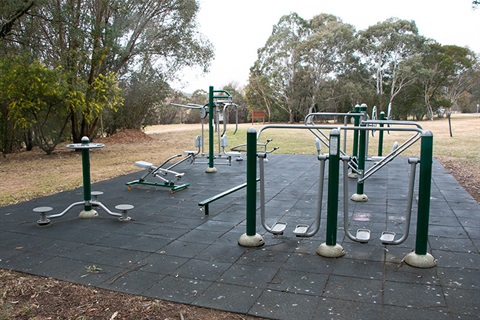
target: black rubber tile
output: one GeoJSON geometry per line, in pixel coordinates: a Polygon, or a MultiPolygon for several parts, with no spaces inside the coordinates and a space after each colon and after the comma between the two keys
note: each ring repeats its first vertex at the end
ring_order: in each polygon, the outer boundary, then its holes
{"type": "Polygon", "coordinates": [[[138,261],[138,264],[142,265],[141,270],[143,271],[165,275],[169,274],[178,268],[189,260],[188,258],[180,257],[159,253],[153,253],[142,259],[138,261]]]}
{"type": "Polygon", "coordinates": [[[264,291],[250,311],[249,314],[257,316],[275,319],[313,319],[315,312],[315,307],[320,299],[319,297],[272,290],[264,290],[264,291]]]}
{"type": "Polygon", "coordinates": [[[167,275],[160,275],[162,274],[144,272],[135,267],[141,266],[141,264],[137,264],[132,266],[128,269],[122,271],[100,284],[99,286],[106,289],[116,291],[140,295],[142,294],[150,288],[160,282],[167,275]]]}
{"type": "Polygon", "coordinates": [[[456,268],[443,268],[439,267],[438,270],[439,275],[442,284],[446,287],[457,289],[474,290],[479,294],[478,291],[480,288],[480,277],[478,277],[478,269],[456,268]]]}
{"type": "Polygon", "coordinates": [[[323,258],[316,254],[294,254],[290,256],[282,267],[282,268],[290,270],[299,271],[328,274],[332,272],[337,259],[335,258],[323,258]]]}
{"type": "Polygon", "coordinates": [[[448,287],[450,288],[445,289],[444,295],[448,305],[451,312],[461,315],[472,316],[480,316],[480,307],[478,302],[480,297],[480,295],[477,290],[465,290],[456,288],[452,288],[448,287]]]}
{"type": "Polygon", "coordinates": [[[124,244],[121,248],[131,250],[135,250],[144,252],[148,252],[152,253],[161,250],[168,244],[173,240],[159,236],[143,236],[128,242],[124,244]]]}
{"type": "Polygon", "coordinates": [[[384,302],[389,305],[403,306],[421,308],[442,308],[446,307],[446,302],[443,293],[442,287],[437,285],[420,284],[416,284],[399,282],[385,281],[384,288],[384,302]]]}
{"type": "Polygon", "coordinates": [[[13,232],[3,231],[2,229],[1,234],[1,246],[8,250],[38,250],[52,241],[52,239],[47,237],[43,237],[39,235],[21,234],[13,232]]]}
{"type": "Polygon", "coordinates": [[[178,268],[171,272],[170,275],[177,277],[202,280],[214,281],[224,274],[227,269],[231,266],[231,263],[217,262],[208,261],[195,259],[190,259],[178,268]]]}
{"type": "Polygon", "coordinates": [[[433,250],[432,255],[439,261],[442,263],[438,266],[445,267],[460,268],[479,269],[480,263],[480,254],[473,252],[468,253],[460,252],[433,250]]]}
{"type": "Polygon", "coordinates": [[[257,288],[263,288],[267,287],[277,273],[279,268],[264,267],[247,265],[234,264],[219,277],[217,282],[226,283],[250,287],[257,288]]]}
{"type": "Polygon", "coordinates": [[[220,244],[216,242],[206,248],[195,256],[196,259],[204,260],[214,262],[220,262],[233,263],[240,259],[245,253],[245,249],[238,245],[232,246],[228,246],[224,244],[220,244]]]}
{"type": "Polygon", "coordinates": [[[269,283],[267,288],[272,290],[302,294],[320,296],[322,295],[326,284],[328,280],[328,275],[324,274],[303,272],[281,269],[269,283]]]}
{"type": "Polygon", "coordinates": [[[243,264],[253,266],[278,268],[282,266],[285,261],[290,258],[291,254],[284,252],[279,252],[268,250],[264,247],[261,247],[248,250],[242,255],[238,261],[239,264],[243,264]]]}
{"type": "Polygon", "coordinates": [[[432,250],[438,250],[447,251],[462,252],[467,253],[476,252],[477,250],[475,245],[471,239],[465,239],[449,238],[433,236],[429,236],[429,242],[432,250]]]}
{"type": "Polygon", "coordinates": [[[52,277],[63,280],[86,285],[93,286],[97,286],[119,273],[124,269],[102,264],[96,264],[86,263],[82,261],[60,257],[56,257],[39,264],[35,269],[36,274],[52,277]]]}
{"type": "Polygon", "coordinates": [[[40,263],[50,260],[53,257],[38,253],[27,251],[20,250],[10,255],[5,255],[0,258],[0,265],[2,268],[15,270],[17,271],[34,274],[36,269],[40,263]]]}
{"type": "Polygon", "coordinates": [[[196,256],[206,249],[210,245],[196,242],[176,241],[170,243],[164,247],[157,253],[187,258],[192,258],[196,256]]]}
{"type": "Polygon", "coordinates": [[[141,260],[148,256],[150,253],[139,251],[115,248],[91,245],[84,245],[77,248],[73,251],[60,253],[60,256],[72,259],[80,260],[90,264],[101,264],[119,267],[124,267],[141,260]]]}
{"type": "Polygon", "coordinates": [[[371,279],[382,280],[384,276],[384,263],[359,259],[342,258],[337,260],[333,269],[331,273],[333,275],[353,277],[360,279],[371,279]]]}
{"type": "Polygon", "coordinates": [[[440,280],[439,276],[434,268],[427,268],[425,269],[412,267],[404,263],[394,264],[388,262],[385,266],[384,280],[388,281],[406,283],[418,284],[431,285],[440,285],[440,280]]]}
{"type": "Polygon", "coordinates": [[[211,244],[215,242],[219,237],[225,233],[224,231],[211,231],[194,229],[186,234],[179,238],[180,241],[193,242],[197,242],[207,244],[211,244]]]}
{"type": "Polygon", "coordinates": [[[222,283],[215,283],[207,289],[197,298],[192,303],[193,305],[239,313],[244,314],[248,313],[249,311],[255,303],[262,292],[262,288],[255,288],[222,283]]]}
{"type": "Polygon", "coordinates": [[[190,279],[172,276],[167,276],[143,292],[143,295],[158,299],[190,304],[208,288],[212,285],[212,282],[200,280],[190,279]]]}
{"type": "MultiPolygon", "coordinates": [[[[343,299],[340,299],[321,297],[315,309],[315,315],[310,319],[325,319],[346,320],[357,319],[380,320],[397,318],[398,314],[384,314],[384,308],[386,308],[379,303],[367,303],[355,301],[347,301],[343,299]]],[[[409,320],[414,318],[405,318],[409,320]]]]}
{"type": "Polygon", "coordinates": [[[381,304],[383,297],[383,281],[379,280],[365,279],[354,281],[355,278],[351,277],[339,276],[331,275],[328,280],[323,296],[332,298],[348,300],[376,304],[381,304]]]}

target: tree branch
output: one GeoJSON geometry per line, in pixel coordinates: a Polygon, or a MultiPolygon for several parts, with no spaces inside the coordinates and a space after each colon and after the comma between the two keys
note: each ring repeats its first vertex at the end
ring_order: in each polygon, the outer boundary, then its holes
{"type": "Polygon", "coordinates": [[[19,9],[5,24],[1,26],[0,33],[0,38],[5,38],[11,31],[15,22],[28,12],[35,4],[35,0],[30,0],[25,7],[19,9]]]}

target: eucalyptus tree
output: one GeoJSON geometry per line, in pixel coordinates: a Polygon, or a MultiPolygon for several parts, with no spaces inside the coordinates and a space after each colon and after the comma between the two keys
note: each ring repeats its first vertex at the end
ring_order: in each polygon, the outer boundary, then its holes
{"type": "Polygon", "coordinates": [[[449,70],[445,92],[445,96],[451,102],[454,107],[458,107],[458,101],[462,94],[471,90],[479,82],[478,80],[480,68],[480,62],[478,57],[474,52],[467,48],[450,45],[446,46],[443,46],[444,60],[445,67],[449,70]]]}
{"type": "Polygon", "coordinates": [[[269,123],[272,119],[273,112],[274,107],[277,103],[276,98],[278,96],[273,90],[269,83],[268,78],[260,72],[255,70],[255,66],[251,68],[249,78],[249,82],[245,89],[245,98],[249,107],[249,110],[253,110],[264,109],[267,115],[267,120],[269,123]]]}
{"type": "Polygon", "coordinates": [[[453,71],[453,64],[448,62],[449,58],[445,51],[445,47],[433,40],[428,40],[425,45],[422,51],[422,57],[416,69],[416,73],[418,76],[417,80],[420,87],[422,99],[426,109],[426,113],[432,120],[433,116],[433,108],[432,103],[436,100],[441,99],[444,93],[444,89],[448,84],[448,79],[453,71]]]}
{"type": "Polygon", "coordinates": [[[371,84],[377,94],[380,110],[382,110],[384,99],[387,104],[391,104],[396,96],[407,84],[411,84],[413,80],[408,78],[407,73],[408,70],[401,70],[402,62],[419,53],[419,49],[425,39],[419,35],[415,22],[395,18],[391,18],[369,27],[365,30],[359,32],[359,38],[360,44],[358,53],[361,59],[369,73],[369,77],[366,81],[371,84]]]}
{"type": "Polygon", "coordinates": [[[257,83],[268,86],[266,90],[272,95],[271,100],[274,101],[276,106],[288,112],[290,122],[294,122],[294,110],[291,101],[294,89],[293,81],[297,72],[301,67],[301,61],[298,49],[299,44],[306,40],[308,26],[307,21],[302,18],[296,13],[291,13],[280,18],[279,22],[274,26],[271,36],[268,38],[264,46],[258,50],[258,58],[250,72],[251,76],[262,78],[257,83]]]}
{"type": "MultiPolygon", "coordinates": [[[[337,78],[348,71],[348,64],[353,61],[353,55],[356,43],[355,34],[355,30],[352,25],[344,23],[338,17],[328,14],[321,14],[312,18],[308,23],[308,35],[305,40],[299,44],[299,51],[301,54],[302,65],[308,70],[310,81],[310,102],[308,108],[308,113],[313,112],[322,100],[324,105],[319,108],[325,110],[327,100],[332,99],[332,90],[321,90],[326,87],[328,82],[335,82],[337,78]],[[322,91],[327,93],[322,95],[322,91]]],[[[328,87],[332,87],[330,83],[328,87]]]]}

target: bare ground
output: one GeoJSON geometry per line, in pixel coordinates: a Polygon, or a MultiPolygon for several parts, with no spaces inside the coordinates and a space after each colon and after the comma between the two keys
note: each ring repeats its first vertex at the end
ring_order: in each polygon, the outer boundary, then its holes
{"type": "MultiPolygon", "coordinates": [[[[181,320],[196,319],[210,319],[214,320],[231,319],[259,319],[253,317],[158,300],[74,284],[49,278],[46,278],[0,269],[0,320],[15,319],[28,319],[32,320],[57,319],[177,319],[181,320]]],[[[472,169],[472,165],[447,156],[436,157],[444,166],[471,195],[480,204],[480,171],[476,163],[472,169]]],[[[129,143],[148,142],[151,138],[142,132],[121,133],[102,142],[115,143],[129,143]]],[[[9,173],[9,177],[14,181],[21,178],[9,173]]],[[[181,129],[172,126],[173,133],[181,129]]]]}

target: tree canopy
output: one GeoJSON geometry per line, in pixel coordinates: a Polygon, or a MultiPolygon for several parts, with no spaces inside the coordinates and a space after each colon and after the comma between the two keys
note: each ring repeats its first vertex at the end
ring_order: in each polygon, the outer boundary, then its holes
{"type": "Polygon", "coordinates": [[[175,78],[176,72],[183,67],[200,66],[207,70],[213,55],[213,48],[207,39],[197,31],[196,16],[199,8],[196,0],[31,0],[27,1],[5,0],[5,10],[0,14],[2,57],[6,59],[19,53],[25,58],[25,62],[37,61],[47,68],[59,70],[63,76],[69,92],[65,99],[68,111],[67,116],[73,142],[79,142],[82,136],[94,137],[102,110],[106,108],[121,108],[123,101],[118,86],[118,80],[127,79],[138,70],[148,68],[160,79],[164,82],[175,78]]]}
{"type": "Polygon", "coordinates": [[[435,108],[450,106],[458,106],[459,99],[467,94],[473,100],[475,85],[478,81],[479,60],[477,55],[467,48],[440,44],[421,35],[414,21],[391,18],[377,23],[363,30],[357,31],[353,26],[330,14],[320,14],[309,20],[304,19],[294,12],[281,18],[262,48],[258,49],[258,58],[250,71],[249,83],[245,90],[248,103],[257,109],[261,106],[271,115],[287,112],[290,122],[301,120],[308,113],[314,111],[329,111],[346,112],[352,109],[355,104],[364,102],[385,111],[389,105],[393,106],[397,117],[405,118],[411,115],[421,118],[425,115],[432,119],[435,108]]]}

